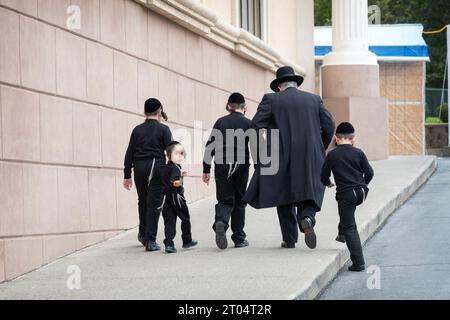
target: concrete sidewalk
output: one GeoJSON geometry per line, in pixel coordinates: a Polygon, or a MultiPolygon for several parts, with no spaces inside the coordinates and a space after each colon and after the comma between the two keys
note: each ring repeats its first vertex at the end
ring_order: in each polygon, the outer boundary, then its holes
{"type": "MultiPolygon", "coordinates": [[[[297,299],[313,299],[331,281],[349,258],[345,245],[335,241],[338,220],[337,207],[333,190],[327,190],[322,210],[317,216],[318,247],[314,251],[306,248],[301,235],[296,249],[280,249],[281,235],[275,209],[256,210],[248,208],[246,230],[251,247],[221,251],[215,247],[214,232],[210,229],[213,221],[215,198],[209,198],[190,205],[194,237],[200,242],[198,247],[187,250],[181,249],[181,238],[177,235],[178,254],[169,255],[161,252],[147,253],[136,241],[136,229],[120,234],[112,239],[62,258],[48,265],[14,280],[0,285],[0,299],[297,299]],[[67,267],[77,265],[81,271],[81,290],[69,290],[66,285],[67,267]]],[[[388,160],[372,162],[375,172],[368,199],[357,211],[357,221],[363,242],[373,234],[386,218],[420,187],[435,170],[436,162],[435,157],[421,156],[398,156],[388,160]]],[[[163,229],[161,221],[159,239],[162,244],[163,229]]]]}

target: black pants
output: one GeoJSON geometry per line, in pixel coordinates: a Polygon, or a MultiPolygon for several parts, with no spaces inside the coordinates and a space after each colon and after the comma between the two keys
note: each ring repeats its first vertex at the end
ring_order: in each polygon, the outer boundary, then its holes
{"type": "Polygon", "coordinates": [[[295,244],[298,240],[298,230],[303,231],[300,223],[304,218],[309,217],[313,223],[313,227],[315,224],[315,216],[318,209],[314,201],[310,200],[306,200],[297,203],[280,206],[277,207],[277,211],[280,224],[283,241],[289,244],[295,244]]]}
{"type": "Polygon", "coordinates": [[[221,220],[225,225],[226,230],[228,229],[230,220],[231,217],[231,229],[233,233],[231,237],[234,243],[240,243],[244,241],[246,237],[246,233],[244,232],[245,220],[245,210],[246,204],[242,199],[246,190],[249,174],[249,164],[215,164],[216,197],[218,202],[215,207],[215,222],[212,228],[215,229],[215,223],[221,220]]]}
{"type": "Polygon", "coordinates": [[[189,211],[184,196],[175,192],[170,192],[165,195],[164,200],[164,204],[162,213],[164,221],[165,231],[165,237],[164,244],[167,246],[173,246],[174,244],[173,240],[176,234],[176,226],[177,216],[181,221],[181,227],[183,244],[191,243],[192,239],[191,232],[191,227],[189,211]]]}
{"type": "Polygon", "coordinates": [[[144,236],[145,242],[152,241],[156,241],[159,217],[160,216],[162,200],[162,172],[165,164],[165,160],[159,159],[152,159],[148,160],[140,160],[134,162],[134,176],[138,197],[139,221],[139,233],[144,236]]]}
{"type": "Polygon", "coordinates": [[[352,262],[356,265],[361,265],[365,264],[361,243],[355,219],[355,215],[356,207],[364,202],[368,192],[367,188],[358,188],[335,195],[338,203],[338,207],[340,219],[338,230],[339,234],[345,238],[348,249],[349,249],[352,262]]]}

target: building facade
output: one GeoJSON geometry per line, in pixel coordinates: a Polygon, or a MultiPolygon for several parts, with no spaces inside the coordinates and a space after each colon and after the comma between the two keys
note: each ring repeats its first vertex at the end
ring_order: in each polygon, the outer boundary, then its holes
{"type": "MultiPolygon", "coordinates": [[[[158,97],[163,103],[175,138],[183,138],[188,152],[195,159],[201,159],[202,150],[190,144],[195,136],[203,137],[215,119],[225,114],[225,101],[232,91],[241,91],[247,98],[250,118],[279,66],[289,64],[306,77],[303,89],[313,92],[315,84],[313,29],[313,0],[283,0],[283,6],[276,0],[5,0],[0,0],[0,275],[0,282],[12,279],[62,256],[106,239],[137,224],[137,196],[135,190],[129,192],[122,188],[123,158],[131,130],[143,120],[143,103],[149,97],[158,97]]],[[[192,202],[215,193],[214,184],[208,187],[201,182],[201,164],[192,160],[186,167],[189,173],[185,180],[188,200],[192,202]]]]}

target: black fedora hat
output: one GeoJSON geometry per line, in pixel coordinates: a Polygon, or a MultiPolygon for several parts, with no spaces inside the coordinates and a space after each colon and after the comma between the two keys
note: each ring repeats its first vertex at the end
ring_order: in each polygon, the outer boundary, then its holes
{"type": "Polygon", "coordinates": [[[294,70],[292,67],[288,66],[283,66],[278,69],[276,73],[276,79],[271,82],[270,87],[274,92],[279,92],[278,85],[281,83],[292,81],[295,81],[298,85],[299,86],[301,85],[304,79],[301,75],[296,75],[294,70]]]}

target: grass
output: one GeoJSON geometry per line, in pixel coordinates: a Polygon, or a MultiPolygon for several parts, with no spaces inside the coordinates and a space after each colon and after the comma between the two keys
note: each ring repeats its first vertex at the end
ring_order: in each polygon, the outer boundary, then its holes
{"type": "Polygon", "coordinates": [[[430,117],[426,117],[426,124],[438,124],[442,123],[442,122],[439,117],[434,117],[428,116],[430,117]]]}

